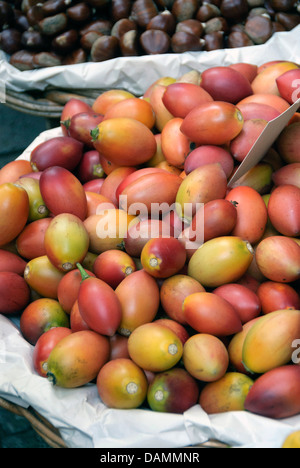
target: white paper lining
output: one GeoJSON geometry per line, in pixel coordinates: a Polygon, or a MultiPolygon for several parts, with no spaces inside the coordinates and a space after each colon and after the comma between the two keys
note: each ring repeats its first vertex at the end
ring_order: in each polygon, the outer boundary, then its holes
{"type": "MultiPolygon", "coordinates": [[[[55,387],[44,378],[37,375],[33,368],[32,361],[33,347],[22,336],[17,325],[7,317],[0,315],[0,396],[24,407],[31,406],[61,431],[61,436],[70,448],[177,448],[196,445],[212,439],[216,439],[235,448],[279,448],[288,434],[296,430],[300,430],[300,416],[278,421],[266,418],[246,412],[232,412],[209,416],[197,404],[182,415],[154,412],[147,409],[125,410],[110,409],[101,403],[95,383],[76,389],[66,389],[55,387]]],[[[116,59],[100,64],[93,63],[24,72],[20,72],[8,64],[4,54],[0,52],[0,80],[4,80],[7,87],[17,91],[33,89],[45,89],[50,86],[72,89],[123,87],[137,95],[141,95],[150,84],[161,76],[170,76],[177,77],[193,69],[201,70],[216,65],[227,65],[234,62],[243,61],[259,65],[270,60],[284,59],[300,62],[299,26],[290,32],[277,33],[265,45],[238,49],[230,49],[205,53],[167,54],[163,56],[134,58],[116,59]]],[[[29,159],[31,151],[37,144],[62,133],[58,127],[41,133],[18,158],[29,159]]]]}

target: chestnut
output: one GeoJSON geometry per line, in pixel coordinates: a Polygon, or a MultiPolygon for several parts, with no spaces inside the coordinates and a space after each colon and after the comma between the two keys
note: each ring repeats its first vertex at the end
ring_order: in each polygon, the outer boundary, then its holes
{"type": "Polygon", "coordinates": [[[272,36],[273,32],[273,28],[271,18],[267,17],[259,15],[260,16],[255,16],[250,18],[246,20],[245,25],[245,32],[256,45],[263,44],[272,36]]]}
{"type": "Polygon", "coordinates": [[[83,35],[89,31],[95,31],[99,32],[104,35],[110,35],[113,24],[110,20],[102,19],[98,19],[87,23],[87,24],[82,27],[79,32],[81,36],[82,35],[83,35]]]}
{"type": "Polygon", "coordinates": [[[92,7],[91,7],[84,2],[80,2],[66,9],[66,13],[67,15],[73,22],[78,23],[82,23],[88,20],[92,17],[92,7]]]}
{"type": "Polygon", "coordinates": [[[179,22],[193,18],[198,8],[198,0],[175,0],[173,4],[171,12],[175,17],[178,23],[179,22]]]}
{"type": "Polygon", "coordinates": [[[249,46],[253,46],[255,44],[254,43],[246,33],[242,31],[231,31],[228,36],[227,39],[227,43],[229,48],[236,48],[249,46]]]}
{"type": "Polygon", "coordinates": [[[249,10],[249,8],[247,0],[222,0],[221,6],[220,8],[222,16],[226,18],[224,19],[230,20],[234,22],[239,22],[246,18],[248,14],[249,10]]]}
{"type": "Polygon", "coordinates": [[[132,3],[131,0],[111,0],[110,15],[112,19],[113,22],[117,22],[119,20],[124,18],[128,18],[130,15],[132,3]]]}
{"type": "Polygon", "coordinates": [[[176,27],[176,32],[183,31],[193,34],[199,37],[201,37],[204,31],[204,28],[203,23],[198,20],[194,19],[189,19],[178,23],[176,27]]]}
{"type": "Polygon", "coordinates": [[[206,34],[216,31],[223,31],[224,33],[228,33],[229,29],[228,23],[227,23],[226,19],[220,16],[221,17],[216,17],[212,18],[205,23],[204,29],[206,34]]]}
{"type": "Polygon", "coordinates": [[[276,11],[281,12],[288,12],[294,8],[295,2],[294,0],[270,0],[270,4],[272,8],[276,11]]]}
{"type": "Polygon", "coordinates": [[[34,55],[33,60],[33,64],[35,68],[43,68],[47,67],[60,66],[62,63],[61,58],[53,52],[40,52],[35,54],[34,55]]]}
{"type": "Polygon", "coordinates": [[[67,5],[71,3],[71,0],[46,0],[46,1],[42,3],[42,9],[45,17],[46,16],[52,16],[58,13],[64,12],[66,9],[67,5]]]}
{"type": "Polygon", "coordinates": [[[100,37],[93,43],[90,54],[91,54],[91,60],[94,62],[100,62],[108,60],[114,58],[119,55],[119,39],[114,36],[104,35],[100,37]]]}
{"type": "Polygon", "coordinates": [[[61,32],[66,28],[68,21],[67,17],[65,13],[59,13],[57,14],[52,16],[48,16],[38,22],[38,26],[41,32],[46,36],[53,36],[61,32]]]}
{"type": "Polygon", "coordinates": [[[203,2],[203,3],[199,8],[196,15],[196,19],[200,21],[201,22],[205,22],[214,17],[219,17],[221,16],[221,12],[219,7],[213,4],[207,2],[203,2]]]}
{"type": "Polygon", "coordinates": [[[48,42],[45,38],[39,31],[32,29],[28,29],[28,30],[23,32],[21,39],[21,43],[24,48],[30,50],[38,52],[38,51],[42,51],[48,48],[48,42]]]}
{"type": "Polygon", "coordinates": [[[170,48],[171,40],[169,35],[165,32],[161,30],[149,29],[145,31],[140,35],[140,43],[142,48],[148,55],[163,54],[168,52],[170,48]]]}
{"type": "Polygon", "coordinates": [[[300,15],[295,13],[291,13],[279,12],[275,14],[275,20],[284,26],[287,31],[291,30],[295,27],[300,23],[300,15]]]}
{"type": "Polygon", "coordinates": [[[87,31],[80,39],[80,44],[83,49],[88,52],[90,51],[94,42],[101,36],[103,36],[103,34],[97,31],[87,31]]]}
{"type": "Polygon", "coordinates": [[[30,7],[26,14],[27,19],[30,26],[34,26],[38,24],[41,20],[43,20],[45,16],[42,8],[42,4],[38,4],[31,7],[30,7]]]}
{"type": "Polygon", "coordinates": [[[120,48],[122,56],[137,56],[141,53],[139,41],[139,33],[135,30],[130,30],[123,34],[121,38],[120,39],[120,48]]]}
{"type": "Polygon", "coordinates": [[[183,31],[179,31],[174,34],[171,39],[171,48],[174,53],[181,53],[191,51],[199,51],[203,50],[205,42],[203,39],[193,34],[183,31]]]}
{"type": "Polygon", "coordinates": [[[62,60],[62,65],[70,65],[84,63],[87,61],[87,55],[85,51],[81,48],[79,48],[66,55],[62,60]]]}
{"type": "Polygon", "coordinates": [[[153,0],[135,0],[133,3],[130,15],[130,19],[136,22],[142,29],[146,29],[149,22],[152,18],[158,14],[158,8],[153,0]]]}
{"type": "Polygon", "coordinates": [[[286,31],[286,29],[282,24],[277,21],[272,21],[273,29],[273,33],[279,32],[286,31]]]}
{"type": "Polygon", "coordinates": [[[21,39],[22,35],[20,31],[14,28],[8,28],[3,30],[0,34],[0,48],[5,52],[10,55],[18,51],[21,47],[21,39]]]}
{"type": "Polygon", "coordinates": [[[77,45],[78,37],[78,33],[75,29],[71,29],[66,31],[65,31],[54,38],[53,39],[51,43],[52,48],[56,53],[64,55],[75,49],[77,45]]]}
{"type": "Polygon", "coordinates": [[[224,32],[222,31],[214,31],[214,32],[206,34],[205,34],[203,38],[205,42],[204,50],[206,51],[210,51],[214,50],[223,49],[225,44],[224,32]]]}
{"type": "Polygon", "coordinates": [[[176,20],[174,16],[169,10],[165,10],[152,18],[149,22],[147,26],[147,29],[159,29],[164,31],[171,36],[175,31],[176,25],[176,20]]]}
{"type": "Polygon", "coordinates": [[[123,18],[114,23],[111,30],[111,35],[116,36],[119,40],[125,32],[132,30],[137,30],[137,25],[134,21],[127,18],[123,18]]]}
{"type": "Polygon", "coordinates": [[[27,17],[21,10],[15,9],[13,11],[14,16],[13,21],[14,26],[21,31],[24,31],[28,29],[30,25],[29,24],[27,17]]]}
{"type": "Polygon", "coordinates": [[[16,68],[21,71],[31,70],[34,69],[33,60],[35,53],[31,51],[21,49],[11,55],[9,61],[10,64],[16,68]]]}

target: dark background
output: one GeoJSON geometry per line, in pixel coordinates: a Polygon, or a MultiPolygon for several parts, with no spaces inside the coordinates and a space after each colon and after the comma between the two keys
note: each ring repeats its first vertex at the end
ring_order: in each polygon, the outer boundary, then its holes
{"type": "MultiPolygon", "coordinates": [[[[0,106],[0,168],[10,161],[16,159],[39,134],[49,128],[49,121],[43,118],[29,115],[11,109],[1,103],[0,106]]],[[[29,422],[24,418],[2,408],[0,408],[0,448],[50,448],[44,441],[32,428],[29,422]]]]}

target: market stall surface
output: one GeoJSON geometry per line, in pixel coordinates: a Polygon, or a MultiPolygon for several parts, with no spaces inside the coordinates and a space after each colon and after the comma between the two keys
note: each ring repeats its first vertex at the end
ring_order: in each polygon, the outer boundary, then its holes
{"type": "MultiPolygon", "coordinates": [[[[0,168],[10,161],[19,156],[39,133],[49,128],[49,123],[46,119],[17,112],[9,108],[3,104],[0,104],[0,168]]],[[[29,422],[24,418],[4,409],[0,408],[0,448],[50,448],[31,426],[29,422]]]]}

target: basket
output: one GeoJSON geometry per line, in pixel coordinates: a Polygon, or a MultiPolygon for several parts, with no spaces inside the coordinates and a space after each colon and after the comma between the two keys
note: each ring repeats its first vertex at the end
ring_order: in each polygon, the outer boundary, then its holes
{"type": "Polygon", "coordinates": [[[40,92],[39,91],[25,92],[20,93],[7,89],[5,99],[5,105],[19,112],[49,119],[59,120],[64,106],[70,99],[75,98],[87,103],[88,105],[92,105],[94,101],[104,90],[97,90],[93,89],[87,90],[73,90],[71,91],[63,89],[50,89],[46,91],[40,92]]]}
{"type": "Polygon", "coordinates": [[[0,407],[12,413],[25,418],[40,437],[52,448],[67,448],[67,447],[60,435],[59,431],[51,424],[31,407],[26,409],[16,404],[10,402],[0,397],[0,407]]]}
{"type": "MultiPolygon", "coordinates": [[[[55,428],[47,419],[42,416],[36,411],[31,407],[27,408],[27,409],[21,406],[14,403],[8,401],[0,397],[0,407],[12,413],[25,418],[30,424],[33,430],[52,448],[69,448],[62,439],[58,429],[55,428]]],[[[216,440],[209,440],[209,441],[199,444],[191,446],[194,448],[228,448],[228,445],[216,440]]]]}

